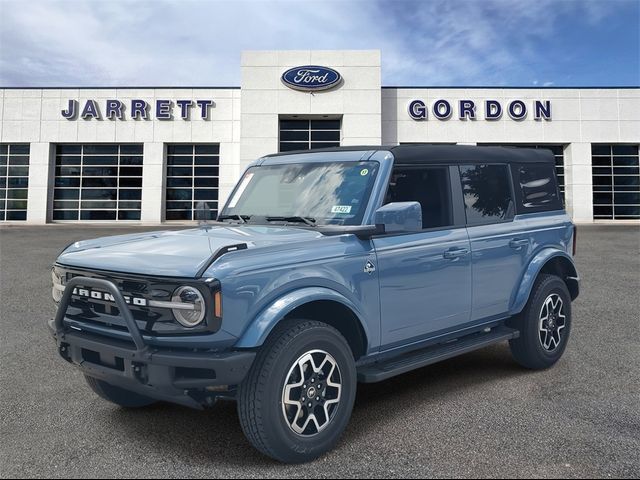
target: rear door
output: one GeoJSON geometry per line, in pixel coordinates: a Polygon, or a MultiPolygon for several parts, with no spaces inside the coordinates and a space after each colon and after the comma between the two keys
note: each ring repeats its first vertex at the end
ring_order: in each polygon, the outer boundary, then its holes
{"type": "Polygon", "coordinates": [[[467,223],[467,229],[471,245],[473,285],[471,318],[474,322],[479,320],[497,318],[507,314],[514,286],[518,285],[525,266],[530,248],[530,242],[525,221],[515,221],[515,201],[509,164],[474,164],[459,166],[467,223]]]}
{"type": "Polygon", "coordinates": [[[417,201],[421,204],[423,212],[423,231],[415,233],[383,235],[373,239],[377,257],[380,286],[380,299],[382,330],[382,351],[434,336],[438,332],[452,329],[469,322],[471,311],[471,262],[470,245],[464,222],[464,213],[461,207],[462,199],[457,167],[427,165],[415,166],[408,167],[396,166],[393,171],[386,202],[417,201]],[[457,201],[452,202],[452,195],[457,201]]]}

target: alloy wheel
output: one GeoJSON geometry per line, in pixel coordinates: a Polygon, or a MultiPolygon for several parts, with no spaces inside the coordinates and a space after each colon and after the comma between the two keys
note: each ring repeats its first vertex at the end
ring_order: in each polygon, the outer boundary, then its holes
{"type": "Polygon", "coordinates": [[[340,369],[335,359],[327,352],[320,350],[313,350],[302,355],[293,365],[288,374],[283,387],[282,400],[282,409],[285,420],[292,431],[298,435],[308,437],[316,435],[324,430],[335,416],[339,406],[342,390],[342,379],[340,369]]]}
{"type": "Polygon", "coordinates": [[[552,293],[546,299],[541,309],[539,317],[539,336],[542,347],[548,352],[552,352],[560,346],[563,334],[566,324],[566,318],[563,309],[564,304],[562,298],[556,293],[552,293]]]}

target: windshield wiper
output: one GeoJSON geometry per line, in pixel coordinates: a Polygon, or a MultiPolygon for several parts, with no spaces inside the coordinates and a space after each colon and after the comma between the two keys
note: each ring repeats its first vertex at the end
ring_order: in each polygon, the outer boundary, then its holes
{"type": "Polygon", "coordinates": [[[222,221],[231,219],[232,220],[239,220],[242,224],[247,223],[247,222],[251,217],[252,216],[248,215],[230,214],[232,215],[221,215],[218,217],[218,221],[222,221]]]}
{"type": "Polygon", "coordinates": [[[291,223],[304,223],[310,226],[316,226],[316,219],[310,217],[298,216],[267,216],[266,219],[268,221],[283,221],[291,223]]]}

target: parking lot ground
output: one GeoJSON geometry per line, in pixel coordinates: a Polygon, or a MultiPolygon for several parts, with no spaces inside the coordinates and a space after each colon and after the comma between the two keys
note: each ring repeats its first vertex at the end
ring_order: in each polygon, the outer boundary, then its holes
{"type": "Polygon", "coordinates": [[[351,423],[336,449],[313,463],[295,466],[280,465],[256,453],[243,436],[233,403],[223,402],[204,412],[163,404],[137,411],[119,409],[97,398],[84,383],[82,375],[58,358],[44,323],[55,314],[50,292],[50,265],[59,251],[71,242],[79,239],[144,230],[140,228],[123,228],[59,225],[32,227],[0,226],[0,476],[5,477],[280,477],[301,478],[356,477],[640,477],[640,229],[636,226],[580,226],[577,262],[582,281],[581,294],[575,304],[572,337],[565,356],[552,370],[537,372],[522,371],[511,359],[506,343],[428,367],[379,384],[360,386],[351,423]]]}

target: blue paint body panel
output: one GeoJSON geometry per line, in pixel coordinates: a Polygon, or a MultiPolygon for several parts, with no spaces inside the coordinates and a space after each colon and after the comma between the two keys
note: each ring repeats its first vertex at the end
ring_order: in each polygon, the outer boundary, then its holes
{"type": "Polygon", "coordinates": [[[471,265],[469,239],[465,227],[456,229],[431,231],[397,236],[385,236],[373,240],[377,256],[380,281],[380,294],[382,339],[381,350],[397,347],[424,338],[443,329],[454,328],[469,322],[471,310],[471,265]],[[446,251],[454,251],[458,249],[463,255],[449,259],[443,256],[446,251]]]}
{"type": "Polygon", "coordinates": [[[352,308],[358,317],[363,319],[363,327],[368,333],[369,350],[373,351],[379,343],[379,326],[378,280],[376,274],[366,274],[363,269],[367,260],[376,261],[371,241],[360,240],[353,235],[319,236],[309,234],[307,241],[291,242],[227,254],[214,263],[205,275],[215,277],[222,285],[224,317],[231,319],[223,324],[226,331],[240,338],[238,345],[244,348],[259,346],[278,321],[295,306],[300,305],[300,294],[307,292],[310,300],[336,300],[352,308]]]}
{"type": "Polygon", "coordinates": [[[249,226],[240,228],[229,226],[212,226],[208,228],[198,228],[179,231],[166,231],[102,238],[77,243],[67,248],[58,259],[59,264],[72,267],[155,276],[180,277],[195,277],[200,270],[207,267],[210,259],[218,250],[232,245],[245,244],[250,248],[263,247],[321,237],[321,233],[286,227],[249,226]]]}

